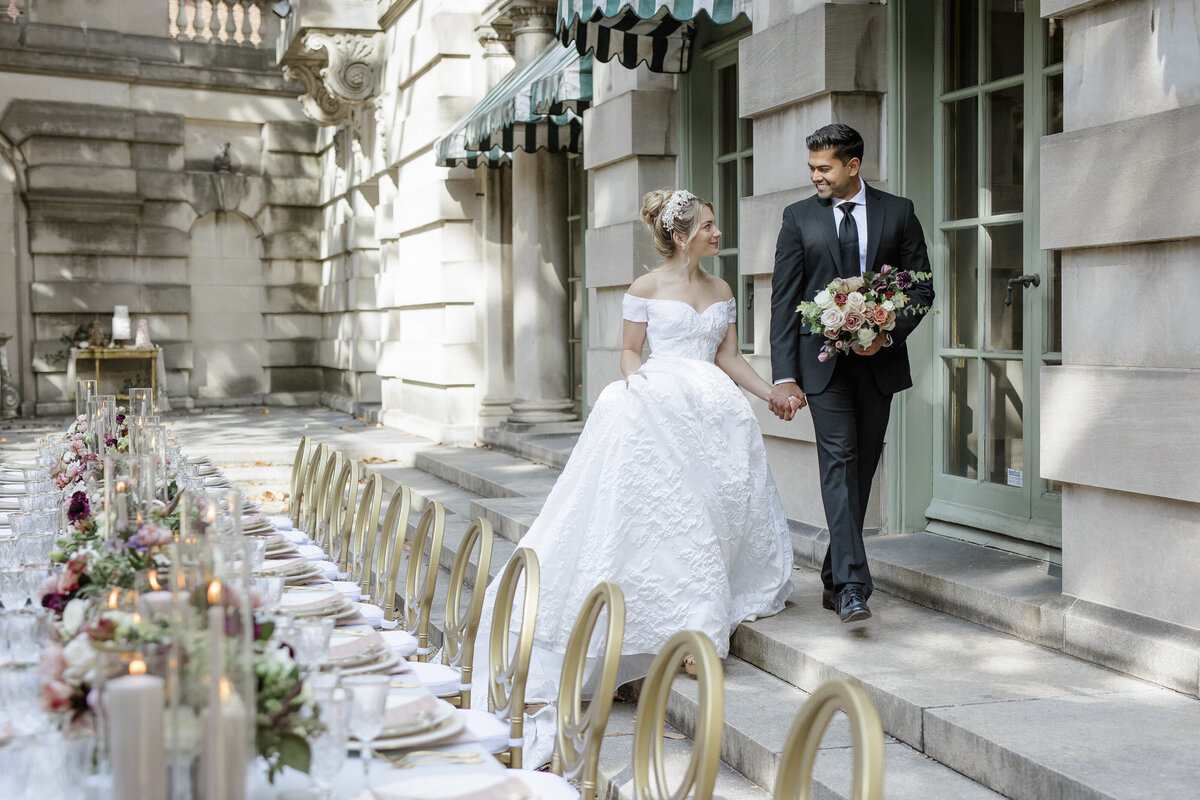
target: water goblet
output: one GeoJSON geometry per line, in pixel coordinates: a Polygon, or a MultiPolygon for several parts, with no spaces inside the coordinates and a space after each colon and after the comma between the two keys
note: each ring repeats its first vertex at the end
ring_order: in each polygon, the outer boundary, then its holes
{"type": "Polygon", "coordinates": [[[0,568],[0,604],[3,604],[5,612],[15,612],[23,608],[28,598],[28,594],[25,575],[26,570],[23,566],[0,568]]]}
{"type": "Polygon", "coordinates": [[[36,533],[18,537],[18,544],[20,549],[22,562],[25,566],[41,566],[50,564],[50,554],[55,548],[57,540],[57,533],[36,533]]]}
{"type": "Polygon", "coordinates": [[[38,609],[28,612],[5,615],[4,622],[8,643],[8,661],[14,664],[25,665],[38,663],[42,649],[48,636],[50,621],[50,613],[43,610],[38,609]]]}
{"type": "Polygon", "coordinates": [[[21,566],[22,545],[19,538],[14,535],[7,535],[5,536],[0,536],[0,569],[5,569],[19,567],[21,566]]]}
{"type": "Polygon", "coordinates": [[[254,587],[259,599],[259,608],[263,613],[270,614],[279,610],[285,579],[280,576],[255,576],[253,579],[254,587]]]}
{"type": "Polygon", "coordinates": [[[319,798],[333,798],[332,783],[341,770],[345,761],[349,731],[351,704],[348,691],[332,687],[328,692],[318,692],[318,716],[324,728],[323,732],[310,742],[311,756],[309,773],[319,798]]]}
{"type": "Polygon", "coordinates": [[[8,715],[8,720],[14,732],[20,735],[28,735],[42,730],[47,724],[47,717],[40,707],[41,681],[37,665],[23,664],[0,665],[0,705],[8,715]]]}
{"type": "Polygon", "coordinates": [[[48,565],[26,566],[23,572],[23,585],[25,597],[35,605],[40,607],[41,596],[53,586],[57,586],[57,574],[56,569],[48,565]]]}
{"type": "Polygon", "coordinates": [[[350,695],[350,731],[359,742],[365,778],[369,778],[369,773],[373,742],[382,730],[385,717],[386,701],[391,682],[391,675],[368,674],[347,677],[343,679],[343,685],[350,695]]]}
{"type": "Polygon", "coordinates": [[[47,492],[36,494],[24,494],[18,496],[18,505],[21,512],[48,510],[56,507],[61,500],[60,495],[56,492],[47,492]]]}
{"type": "Polygon", "coordinates": [[[273,624],[273,629],[269,641],[279,646],[293,641],[293,635],[294,619],[293,615],[287,612],[279,612],[267,615],[266,620],[273,624]]]}
{"type": "Polygon", "coordinates": [[[250,568],[251,572],[257,572],[261,570],[265,559],[267,544],[267,538],[264,536],[251,536],[242,536],[246,553],[250,561],[250,568]]]}
{"type": "Polygon", "coordinates": [[[21,470],[23,481],[33,481],[37,482],[50,480],[50,470],[46,467],[38,466],[36,467],[22,467],[21,470]]]}
{"type": "Polygon", "coordinates": [[[59,487],[53,480],[37,478],[32,480],[24,480],[25,490],[27,494],[36,494],[54,491],[59,491],[59,487]]]}
{"type": "Polygon", "coordinates": [[[293,626],[292,643],[296,660],[305,672],[315,671],[328,657],[329,644],[335,621],[328,618],[306,618],[297,620],[293,626]]]}

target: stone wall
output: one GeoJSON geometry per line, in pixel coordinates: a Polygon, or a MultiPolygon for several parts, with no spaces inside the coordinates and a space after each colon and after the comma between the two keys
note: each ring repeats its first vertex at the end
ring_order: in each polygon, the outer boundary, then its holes
{"type": "Polygon", "coordinates": [[[149,320],[151,337],[164,347],[168,390],[174,403],[311,402],[320,388],[316,343],[320,335],[318,313],[316,133],[294,101],[298,90],[282,80],[268,50],[179,42],[166,38],[163,4],[141,1],[105,18],[118,26],[133,6],[158,21],[152,30],[110,31],[68,26],[71,18],[47,16],[50,4],[31,4],[28,23],[0,26],[0,133],[21,156],[32,280],[27,293],[31,336],[14,358],[32,369],[21,388],[26,411],[54,413],[73,408],[60,336],[98,315],[107,329],[114,304],[129,305],[132,316],[149,320]],[[231,174],[216,174],[213,160],[224,142],[230,142],[231,174]]]}
{"type": "MultiPolygon", "coordinates": [[[[768,381],[771,377],[769,335],[770,301],[775,246],[784,207],[813,193],[807,172],[806,136],[818,127],[835,121],[848,123],[861,132],[867,143],[862,175],[872,185],[887,190],[884,123],[886,80],[886,7],[878,5],[832,4],[794,0],[759,0],[754,9],[753,33],[740,43],[739,76],[741,115],[754,120],[754,195],[741,200],[740,264],[743,274],[755,275],[755,353],[747,359],[768,381]]],[[[826,528],[811,418],[804,412],[788,424],[777,419],[762,402],[753,402],[787,514],[813,537],[826,528]]],[[[865,527],[883,527],[884,469],[878,471],[865,527]]],[[[806,556],[823,557],[824,545],[818,543],[806,556]]]]}
{"type": "Polygon", "coordinates": [[[1200,290],[1200,172],[1196,131],[1200,129],[1200,3],[1127,0],[1098,5],[1060,0],[1042,0],[1043,15],[1065,17],[1064,132],[1042,140],[1041,233],[1043,247],[1063,250],[1063,365],[1043,369],[1042,454],[1044,476],[1063,482],[1063,592],[1100,604],[1200,628],[1200,586],[1194,577],[1200,565],[1200,474],[1195,456],[1200,439],[1193,412],[1200,399],[1200,332],[1190,321],[1192,300],[1200,290]]]}

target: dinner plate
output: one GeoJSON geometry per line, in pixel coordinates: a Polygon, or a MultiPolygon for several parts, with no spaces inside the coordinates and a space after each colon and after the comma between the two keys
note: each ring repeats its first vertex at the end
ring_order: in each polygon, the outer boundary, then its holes
{"type": "MultiPolygon", "coordinates": [[[[456,735],[465,727],[466,716],[462,714],[451,714],[437,727],[409,735],[375,739],[371,744],[375,749],[384,750],[411,749],[418,746],[433,744],[456,735]]],[[[355,751],[361,750],[361,744],[351,738],[348,742],[348,749],[355,751]]]]}
{"type": "Polygon", "coordinates": [[[382,661],[381,657],[389,651],[385,646],[381,645],[368,651],[336,659],[327,659],[324,664],[324,668],[340,667],[343,668],[350,668],[364,665],[369,663],[382,661]]]}
{"type": "Polygon", "coordinates": [[[400,659],[389,651],[377,661],[343,669],[341,671],[342,676],[373,673],[377,672],[383,674],[388,672],[394,668],[400,663],[400,659]]]}

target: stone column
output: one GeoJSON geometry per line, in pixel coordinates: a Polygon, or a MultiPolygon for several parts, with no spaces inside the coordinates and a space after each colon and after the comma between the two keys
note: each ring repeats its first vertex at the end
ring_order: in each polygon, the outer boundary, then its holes
{"type": "MultiPolygon", "coordinates": [[[[569,381],[569,365],[566,345],[569,253],[566,225],[567,181],[565,159],[562,154],[513,152],[513,200],[513,309],[515,372],[514,400],[508,422],[515,425],[561,422],[575,419],[569,381]]],[[[511,9],[516,69],[521,69],[542,53],[554,38],[554,10],[552,4],[511,9]]]]}

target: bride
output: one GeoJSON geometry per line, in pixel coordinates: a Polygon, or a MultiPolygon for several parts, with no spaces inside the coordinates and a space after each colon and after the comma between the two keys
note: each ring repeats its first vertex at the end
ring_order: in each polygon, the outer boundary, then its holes
{"type": "MultiPolygon", "coordinates": [[[[683,190],[658,190],[644,196],[641,216],[664,263],[633,282],[623,300],[622,379],[609,385],[601,392],[566,466],[520,546],[535,550],[541,566],[541,588],[532,661],[526,687],[526,703],[554,703],[569,632],[587,594],[601,581],[612,581],[623,590],[627,606],[619,683],[645,676],[652,658],[674,633],[687,629],[707,634],[723,659],[728,653],[731,632],[742,622],[780,612],[791,590],[792,549],[787,521],[767,462],[759,425],[740,387],[766,401],[772,389],[739,353],[735,302],[728,284],[703,270],[700,259],[718,255],[720,237],[712,205],[683,190]],[[643,347],[648,341],[652,355],[642,363],[643,347]]],[[[548,762],[554,737],[552,705],[525,721],[527,766],[548,762]]],[[[480,637],[490,630],[496,582],[486,592],[480,637]]],[[[481,641],[475,650],[474,675],[485,676],[488,649],[481,641]]],[[[473,707],[486,709],[487,691],[473,692],[473,707]]]]}

